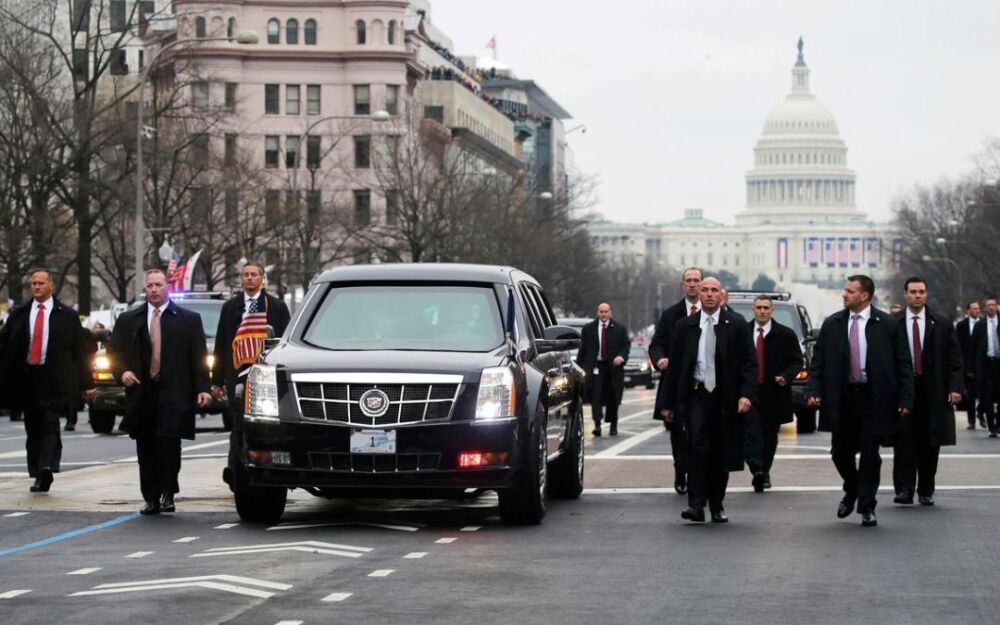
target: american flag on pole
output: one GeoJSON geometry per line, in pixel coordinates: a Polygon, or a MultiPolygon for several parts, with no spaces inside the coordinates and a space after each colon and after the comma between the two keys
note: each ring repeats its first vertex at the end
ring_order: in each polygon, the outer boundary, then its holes
{"type": "Polygon", "coordinates": [[[806,240],[806,261],[810,267],[817,267],[820,261],[821,251],[819,238],[811,237],[806,240]]]}
{"type": "Polygon", "coordinates": [[[827,267],[834,267],[837,263],[835,248],[835,239],[829,237],[825,239],[824,248],[824,257],[827,267]]]}
{"type": "Polygon", "coordinates": [[[881,254],[880,240],[877,238],[867,238],[865,248],[865,257],[868,267],[874,268],[880,264],[881,254]]]}
{"type": "Polygon", "coordinates": [[[838,261],[840,267],[847,267],[849,259],[849,252],[847,246],[847,238],[842,237],[837,239],[838,261]]]}
{"type": "Polygon", "coordinates": [[[852,267],[860,267],[862,260],[862,247],[860,238],[850,238],[850,262],[852,267]]]}
{"type": "Polygon", "coordinates": [[[898,268],[902,260],[903,246],[903,239],[894,239],[892,243],[892,253],[891,257],[892,261],[892,265],[894,268],[898,268]]]}
{"type": "Polygon", "coordinates": [[[236,332],[232,345],[233,361],[234,369],[239,369],[243,366],[254,364],[263,349],[264,341],[267,337],[267,323],[266,298],[264,298],[266,310],[257,312],[245,312],[241,323],[236,332]]]}
{"type": "Polygon", "coordinates": [[[177,265],[181,257],[175,253],[169,261],[167,271],[168,287],[170,291],[190,291],[193,279],[194,269],[200,256],[201,249],[186,260],[183,264],[177,265]]]}

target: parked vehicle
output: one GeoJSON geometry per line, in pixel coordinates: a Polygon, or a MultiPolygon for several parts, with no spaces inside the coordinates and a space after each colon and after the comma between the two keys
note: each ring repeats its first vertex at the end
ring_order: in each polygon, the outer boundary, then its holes
{"type": "Polygon", "coordinates": [[[626,388],[642,385],[649,389],[655,388],[658,381],[660,373],[653,365],[648,356],[648,345],[632,343],[629,358],[624,367],[624,379],[626,388]]]}

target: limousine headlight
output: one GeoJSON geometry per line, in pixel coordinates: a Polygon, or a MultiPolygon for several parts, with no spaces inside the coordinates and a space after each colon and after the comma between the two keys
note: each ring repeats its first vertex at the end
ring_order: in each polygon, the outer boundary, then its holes
{"type": "Polygon", "coordinates": [[[265,417],[278,418],[278,395],[276,369],[273,365],[252,365],[247,377],[247,385],[245,395],[245,408],[246,414],[259,417],[265,417]]]}
{"type": "Polygon", "coordinates": [[[515,416],[516,411],[515,384],[513,374],[509,368],[503,367],[484,368],[481,375],[477,400],[475,418],[487,420],[515,416]]]}

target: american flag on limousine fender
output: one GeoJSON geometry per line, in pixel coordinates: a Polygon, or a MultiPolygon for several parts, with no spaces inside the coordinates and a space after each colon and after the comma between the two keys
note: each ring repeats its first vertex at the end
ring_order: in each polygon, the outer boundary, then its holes
{"type": "Polygon", "coordinates": [[[233,361],[234,369],[239,369],[244,365],[250,365],[256,362],[263,348],[264,341],[267,337],[267,322],[266,301],[265,297],[265,310],[260,312],[245,313],[232,343],[233,361]]]}

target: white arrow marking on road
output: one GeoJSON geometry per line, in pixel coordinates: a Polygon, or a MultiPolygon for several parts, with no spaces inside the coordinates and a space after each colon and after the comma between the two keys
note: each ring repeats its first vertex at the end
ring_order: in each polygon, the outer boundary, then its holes
{"type": "Polygon", "coordinates": [[[295,551],[357,558],[373,550],[372,548],[327,543],[316,541],[299,541],[301,542],[280,543],[235,547],[213,548],[201,553],[191,555],[190,557],[205,557],[249,554],[282,551],[295,551]]]}
{"type": "Polygon", "coordinates": [[[275,593],[258,589],[263,588],[274,590],[291,590],[292,585],[230,575],[210,575],[206,576],[105,584],[97,586],[92,590],[73,593],[69,596],[81,596],[143,591],[190,587],[198,587],[244,595],[262,599],[270,598],[275,593]],[[254,586],[259,588],[253,588],[246,586],[254,586]]]}
{"type": "Polygon", "coordinates": [[[187,536],[171,541],[174,543],[190,543],[195,541],[200,538],[197,536],[187,536]]]}
{"type": "Polygon", "coordinates": [[[411,552],[402,557],[405,559],[421,559],[425,557],[429,552],[411,552]]]}
{"type": "Polygon", "coordinates": [[[69,572],[68,571],[67,575],[85,575],[101,570],[101,567],[92,567],[88,568],[83,568],[69,572]]]}
{"type": "Polygon", "coordinates": [[[155,553],[154,551],[137,551],[124,557],[129,558],[134,558],[132,559],[142,558],[155,553]]]}
{"type": "Polygon", "coordinates": [[[17,597],[21,595],[26,594],[31,592],[31,590],[12,590],[0,594],[0,599],[9,599],[17,597]]]}
{"type": "Polygon", "coordinates": [[[478,531],[483,528],[481,527],[483,526],[467,526],[460,529],[461,532],[474,532],[478,531]]]}
{"type": "Polygon", "coordinates": [[[445,537],[439,539],[434,543],[437,544],[450,544],[458,540],[458,538],[454,537],[445,537]]]}
{"type": "Polygon", "coordinates": [[[336,592],[328,595],[321,600],[324,602],[340,602],[345,600],[354,594],[352,593],[336,592]]]}
{"type": "Polygon", "coordinates": [[[368,577],[387,577],[392,574],[396,570],[392,569],[380,569],[372,572],[368,574],[368,577]]]}
{"type": "Polygon", "coordinates": [[[239,525],[239,523],[225,523],[214,527],[214,529],[221,530],[230,529],[239,525]]]}
{"type": "Polygon", "coordinates": [[[345,526],[352,526],[371,527],[399,531],[414,532],[419,531],[421,526],[401,525],[372,522],[360,522],[347,521],[343,522],[331,522],[299,523],[291,522],[281,524],[267,528],[267,531],[284,530],[305,529],[322,527],[345,526]]]}
{"type": "Polygon", "coordinates": [[[3,516],[8,518],[25,516],[29,514],[29,512],[14,512],[3,515],[3,516]]]}

